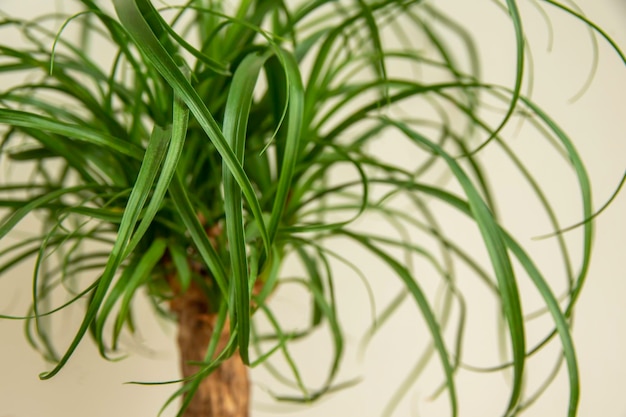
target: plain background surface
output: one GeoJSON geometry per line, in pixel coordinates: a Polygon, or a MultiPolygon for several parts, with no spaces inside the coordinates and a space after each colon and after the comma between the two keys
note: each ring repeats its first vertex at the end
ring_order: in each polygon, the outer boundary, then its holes
{"type": "MultiPolygon", "coordinates": [[[[20,322],[0,321],[0,417],[155,416],[173,387],[146,387],[122,384],[128,381],[162,381],[176,378],[178,366],[173,338],[175,331],[171,325],[149,321],[143,332],[146,344],[129,341],[131,358],[115,363],[103,361],[89,342],[82,344],[66,368],[51,381],[38,381],[37,374],[49,368],[24,341],[20,322]]],[[[590,48],[579,22],[550,10],[555,29],[554,52],[547,54],[544,40],[547,32],[545,24],[526,2],[520,2],[523,12],[528,14],[526,25],[537,63],[536,86],[533,96],[575,139],[580,151],[585,156],[594,186],[594,200],[597,208],[610,196],[626,166],[626,73],[623,62],[600,40],[600,66],[587,95],[574,104],[566,102],[584,82],[589,66],[590,48]]],[[[611,208],[598,219],[592,268],[576,314],[575,334],[583,383],[580,417],[626,417],[626,360],[623,355],[626,350],[626,302],[626,269],[623,265],[626,249],[626,195],[622,194],[611,208]]],[[[407,331],[414,323],[414,310],[407,309],[371,347],[362,361],[347,356],[343,375],[366,377],[359,385],[309,406],[275,405],[263,391],[268,379],[262,370],[253,370],[252,377],[254,383],[253,416],[291,415],[304,416],[378,416],[398,382],[413,364],[404,360],[413,356],[421,335],[407,331]]],[[[458,1],[435,1],[440,7],[449,6],[456,18],[468,23],[479,42],[488,45],[483,52],[485,78],[511,86],[510,70],[513,61],[512,40],[494,33],[511,33],[507,22],[489,1],[458,1]]],[[[460,377],[461,417],[497,416],[501,413],[506,389],[503,378],[468,377],[460,377]]],[[[599,23],[622,47],[626,49],[626,3],[622,0],[587,0],[578,2],[591,19],[599,23]]],[[[351,295],[354,282],[348,280],[337,288],[346,297],[341,310],[342,324],[348,331],[349,355],[353,355],[359,338],[370,321],[361,290],[351,295]]],[[[525,215],[525,205],[513,190],[507,191],[506,166],[496,177],[493,184],[507,196],[502,203],[508,227],[530,237],[541,233],[525,215]]],[[[434,381],[422,381],[412,389],[396,415],[447,416],[446,397],[430,402],[434,381]]],[[[563,371],[554,385],[527,415],[538,417],[566,416],[567,380],[563,371]]],[[[19,314],[14,308],[29,297],[30,270],[23,269],[12,274],[23,274],[23,281],[0,282],[0,307],[3,312],[19,314]]],[[[313,374],[319,366],[314,359],[326,348],[312,340],[297,350],[304,359],[306,372],[313,374]]],[[[0,0],[0,10],[42,11],[40,7],[54,3],[43,0],[0,0]]],[[[276,308],[287,315],[299,316],[298,304],[285,295],[275,297],[276,308]]],[[[540,158],[536,170],[544,170],[539,175],[558,192],[558,178],[540,158]]],[[[491,363],[487,348],[481,348],[480,338],[467,354],[478,362],[491,363]]],[[[570,195],[564,199],[561,213],[565,219],[577,220],[578,212],[570,195]]],[[[540,358],[531,365],[540,370],[553,363],[540,358]]],[[[59,328],[72,332],[76,324],[70,319],[59,328]]],[[[163,416],[174,416],[173,410],[167,410],[163,416]]],[[[522,133],[516,140],[528,140],[522,133]]]]}

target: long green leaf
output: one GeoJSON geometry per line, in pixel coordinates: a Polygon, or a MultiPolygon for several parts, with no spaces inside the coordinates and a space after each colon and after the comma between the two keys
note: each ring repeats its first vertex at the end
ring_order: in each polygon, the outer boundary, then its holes
{"type": "Polygon", "coordinates": [[[163,165],[149,202],[140,223],[134,233],[131,241],[126,249],[127,253],[131,253],[144,235],[161,206],[170,184],[174,176],[184,147],[188,124],[188,111],[185,106],[179,98],[175,95],[173,107],[173,119],[171,131],[171,138],[167,152],[164,158],[163,165]]]}
{"type": "Polygon", "coordinates": [[[228,300],[229,288],[226,270],[219,256],[209,240],[208,236],[195,211],[183,184],[178,175],[175,175],[168,190],[176,209],[200,255],[209,268],[224,298],[228,300]]]}
{"type": "Polygon", "coordinates": [[[270,236],[273,240],[276,234],[292,188],[292,181],[296,164],[298,162],[301,148],[301,141],[304,106],[304,93],[300,73],[294,57],[289,53],[282,51],[280,57],[285,70],[288,87],[288,124],[283,157],[279,167],[280,176],[270,220],[269,231],[270,236]]]}
{"type": "Polygon", "coordinates": [[[498,282],[504,313],[508,324],[513,353],[514,368],[513,385],[509,402],[506,413],[509,414],[515,407],[519,401],[522,389],[524,367],[526,354],[524,329],[524,325],[520,298],[513,269],[502,233],[493,216],[469,178],[457,162],[440,147],[404,124],[388,119],[383,119],[389,124],[396,127],[416,142],[423,145],[440,156],[445,161],[467,195],[474,220],[479,228],[488,252],[498,282]]]}
{"type": "Polygon", "coordinates": [[[13,126],[31,128],[45,131],[49,131],[66,137],[104,147],[121,154],[140,160],[143,154],[142,150],[136,145],[111,136],[98,130],[93,129],[86,126],[78,126],[55,120],[39,115],[17,110],[3,109],[0,108],[0,123],[13,126]]]}
{"type": "MultiPolygon", "coordinates": [[[[248,281],[248,264],[247,260],[241,189],[227,165],[223,162],[224,206],[226,225],[232,272],[231,282],[234,286],[234,309],[236,321],[232,324],[238,325],[238,341],[241,358],[245,364],[249,364],[248,350],[250,329],[250,297],[248,281]]],[[[248,120],[255,87],[260,71],[267,57],[254,53],[245,57],[238,67],[234,75],[226,104],[223,129],[225,139],[237,158],[239,165],[243,167],[248,120]]]]}
{"type": "Polygon", "coordinates": [[[120,308],[114,326],[113,331],[112,348],[116,349],[119,336],[121,332],[123,325],[128,319],[130,307],[132,300],[138,287],[148,279],[154,268],[164,255],[167,245],[165,239],[156,239],[142,255],[132,275],[124,285],[124,294],[120,303],[120,308]]]}
{"type": "Polygon", "coordinates": [[[407,269],[404,266],[367,239],[355,233],[344,231],[338,233],[340,233],[350,237],[365,247],[392,269],[399,277],[416,302],[429,329],[436,349],[439,355],[445,375],[446,383],[449,393],[452,416],[458,416],[458,403],[452,365],[451,365],[448,352],[436,317],[423,291],[407,269]]]}
{"type": "Polygon", "coordinates": [[[186,79],[177,65],[156,37],[139,10],[138,3],[145,10],[150,10],[150,13],[157,13],[148,0],[113,0],[114,6],[121,22],[133,40],[138,49],[143,52],[149,61],[168,82],[186,104],[222,157],[226,165],[240,186],[258,225],[267,253],[271,245],[271,240],[268,234],[262,214],[261,208],[253,188],[247,176],[227,142],[220,128],[201,98],[186,79]]]}
{"type": "Polygon", "coordinates": [[[126,256],[126,249],[130,241],[132,234],[144,205],[149,195],[167,149],[171,133],[156,127],[150,139],[137,179],[131,193],[119,227],[118,234],[105,268],[100,278],[95,292],[90,302],[80,327],[66,352],[56,365],[51,371],[40,374],[40,379],[49,379],[58,373],[69,359],[75,350],[94,320],[108,290],[116,272],[126,256]]]}

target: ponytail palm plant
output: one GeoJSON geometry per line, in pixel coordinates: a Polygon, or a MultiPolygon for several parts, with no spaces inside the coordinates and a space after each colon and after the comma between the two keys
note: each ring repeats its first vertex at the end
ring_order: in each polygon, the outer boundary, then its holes
{"type": "MultiPolygon", "coordinates": [[[[525,92],[528,50],[517,0],[501,2],[515,40],[514,82],[508,87],[481,81],[477,50],[469,32],[432,2],[403,0],[318,0],[298,3],[269,0],[192,0],[180,5],[156,5],[147,0],[76,0],[80,12],[24,20],[3,15],[1,26],[24,35],[25,47],[0,41],[0,73],[24,75],[23,80],[0,90],[3,163],[32,169],[27,181],[8,177],[2,182],[0,237],[7,242],[0,253],[0,271],[7,275],[16,264],[33,261],[32,302],[25,314],[1,316],[25,321],[28,341],[53,364],[40,377],[47,380],[59,373],[89,336],[105,359],[118,359],[124,352],[123,336],[141,330],[143,317],[135,312],[137,297],[146,293],[156,316],[177,320],[182,374],[168,404],[180,397],[179,416],[246,416],[249,408],[248,367],[265,366],[284,389],[271,394],[282,401],[309,402],[358,382],[339,378],[347,335],[341,323],[335,286],[346,266],[369,290],[369,259],[382,265],[385,280],[400,282],[402,290],[389,304],[375,311],[365,344],[392,318],[405,299],[415,303],[415,320],[426,325],[430,345],[405,362],[418,363],[409,381],[416,381],[429,358],[437,362],[443,378],[432,383],[433,390],[447,397],[450,416],[462,415],[456,375],[471,367],[463,359],[467,297],[459,280],[470,274],[496,298],[502,326],[502,364],[487,371],[509,370],[510,390],[502,416],[518,415],[531,405],[564,366],[569,379],[568,417],[578,414],[579,376],[570,327],[573,312],[589,268],[593,232],[591,186],[583,161],[567,133],[525,92]],[[505,229],[488,179],[493,173],[481,154],[496,147],[525,182],[543,212],[568,285],[556,289],[518,238],[505,229]],[[547,151],[555,154],[581,196],[579,223],[572,225],[559,220],[549,194],[506,137],[521,120],[544,137],[547,151]],[[325,378],[315,387],[305,379],[289,347],[319,332],[327,332],[332,353],[325,378]],[[288,329],[272,307],[272,295],[288,284],[306,289],[309,325],[288,329]],[[534,387],[525,387],[526,364],[539,350],[558,344],[560,352],[553,372],[534,387]],[[484,260],[447,228],[445,215],[452,212],[473,226],[484,260]],[[72,341],[61,345],[48,326],[67,310],[83,314],[72,341]],[[519,279],[531,282],[543,305],[535,312],[526,307],[519,279]],[[528,337],[529,319],[547,315],[551,326],[539,336],[528,337]],[[40,219],[40,233],[23,236],[16,227],[33,214],[40,219]],[[581,235],[574,256],[564,234],[572,227],[581,235]],[[406,158],[390,158],[389,148],[400,144],[406,158]],[[288,260],[300,265],[297,274],[281,268],[288,260]],[[349,249],[366,253],[359,262],[350,260],[349,249]],[[77,41],[66,32],[78,28],[77,41]]],[[[587,24],[625,60],[614,41],[575,9],[547,0],[538,6],[555,8],[587,24]]],[[[397,398],[411,385],[399,383],[397,398]]]]}

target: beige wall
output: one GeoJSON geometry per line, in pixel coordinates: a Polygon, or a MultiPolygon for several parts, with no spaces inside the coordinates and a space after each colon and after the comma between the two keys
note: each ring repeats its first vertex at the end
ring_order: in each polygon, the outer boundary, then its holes
{"type": "MultiPolygon", "coordinates": [[[[63,371],[51,381],[41,382],[36,375],[50,367],[24,341],[21,322],[0,321],[0,417],[101,417],[118,416],[153,417],[174,388],[123,385],[127,380],[158,381],[176,378],[177,368],[172,326],[152,321],[144,332],[145,344],[131,343],[131,357],[120,362],[111,363],[101,360],[93,346],[84,342],[63,371]]],[[[595,201],[598,206],[610,196],[626,166],[626,72],[623,63],[600,41],[601,60],[597,75],[585,97],[571,105],[562,98],[572,96],[584,82],[591,54],[579,24],[572,19],[555,14],[555,52],[551,55],[546,53],[543,38],[547,31],[539,15],[523,1],[519,1],[529,18],[526,23],[538,68],[534,96],[576,138],[580,151],[586,155],[591,176],[595,184],[595,201]]],[[[598,220],[596,247],[592,268],[576,317],[575,332],[583,383],[580,417],[626,417],[626,358],[626,304],[623,300],[626,293],[626,269],[623,264],[626,251],[626,194],[622,193],[611,209],[598,220]]],[[[275,405],[263,391],[267,379],[262,370],[253,371],[255,390],[252,415],[256,417],[279,415],[316,416],[378,416],[394,387],[412,365],[404,361],[415,353],[414,343],[423,342],[426,333],[404,335],[413,324],[413,309],[403,309],[403,320],[394,322],[389,333],[384,333],[394,345],[391,356],[384,354],[382,339],[374,342],[364,360],[346,359],[345,377],[365,376],[365,382],[344,392],[331,396],[312,407],[275,405]]],[[[489,1],[433,1],[443,7],[448,3],[459,19],[477,23],[472,26],[489,47],[485,53],[485,72],[490,78],[511,85],[510,64],[513,58],[509,39],[491,33],[494,27],[506,28],[506,21],[494,9],[489,1]]],[[[504,399],[497,394],[506,389],[502,378],[462,377],[459,386],[463,410],[461,417],[499,415],[504,399]]],[[[579,0],[580,6],[626,49],[626,3],[622,0],[579,0]]],[[[434,401],[426,400],[433,390],[427,383],[440,383],[439,377],[434,381],[423,381],[412,390],[396,415],[446,416],[446,396],[434,401]],[[422,414],[410,414],[410,410],[418,410],[422,414]]],[[[0,279],[0,312],[18,314],[23,311],[16,308],[29,298],[30,272],[27,268],[12,272],[21,279],[0,279]]],[[[348,355],[353,355],[362,331],[369,321],[367,308],[355,315],[355,306],[363,307],[363,293],[357,293],[351,305],[350,296],[342,304],[343,326],[349,331],[348,355]]],[[[566,378],[563,372],[553,387],[527,415],[539,417],[565,416],[566,378]]],[[[505,217],[509,227],[531,237],[542,232],[518,221],[525,208],[512,192],[510,201],[501,203],[508,211],[505,217]]],[[[0,10],[38,11],[54,2],[43,0],[0,0],[0,10]]],[[[275,298],[279,311],[299,316],[298,306],[284,294],[275,298]]],[[[489,356],[485,357],[478,339],[467,354],[478,363],[494,363],[489,356]]],[[[564,200],[561,208],[564,219],[578,220],[575,203],[564,200]]],[[[299,350],[301,356],[315,358],[320,348],[314,342],[299,350]]],[[[77,318],[68,317],[59,330],[71,332],[77,324],[77,318]]],[[[508,177],[496,176],[493,184],[506,192],[508,177]]],[[[549,355],[544,363],[541,358],[531,365],[539,370],[551,363],[549,355]]],[[[348,294],[349,284],[339,284],[338,291],[348,294]]],[[[315,373],[316,362],[311,359],[307,372],[315,373]]],[[[531,140],[520,134],[516,141],[531,140]]],[[[163,416],[176,415],[170,408],[163,416]]],[[[549,183],[552,172],[544,172],[549,183]]]]}

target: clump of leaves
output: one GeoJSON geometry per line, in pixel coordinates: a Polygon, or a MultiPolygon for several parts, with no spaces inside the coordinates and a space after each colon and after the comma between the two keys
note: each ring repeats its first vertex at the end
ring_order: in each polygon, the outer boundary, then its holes
{"type": "MultiPolygon", "coordinates": [[[[3,155],[9,163],[30,163],[33,170],[28,181],[2,183],[0,205],[9,211],[0,224],[0,238],[9,237],[21,220],[34,213],[42,220],[42,233],[10,244],[0,253],[2,274],[17,264],[34,258],[33,301],[26,319],[28,340],[56,365],[40,377],[51,378],[62,369],[86,334],[91,335],[104,358],[118,352],[121,333],[142,326],[133,313],[133,299],[145,287],[157,313],[168,315],[164,303],[172,297],[172,279],[182,290],[197,284],[209,299],[222,327],[229,322],[231,338],[223,353],[210,350],[200,372],[175,394],[193,391],[199,380],[236,351],[247,365],[269,365],[274,357],[283,354],[298,394],[277,395],[284,400],[311,401],[343,384],[336,379],[342,361],[345,335],[337,315],[334,264],[344,262],[368,280],[367,273],[325,244],[335,238],[351,241],[382,262],[401,283],[404,291],[374,321],[372,334],[391,317],[403,298],[413,299],[433,341],[423,357],[437,354],[452,415],[458,415],[456,376],[462,365],[465,295],[457,286],[456,263],[478,276],[499,302],[511,359],[498,369],[511,368],[511,390],[504,416],[520,413],[546,388],[525,396],[522,389],[526,360],[551,342],[560,343],[563,354],[546,384],[550,382],[564,361],[569,377],[569,416],[576,415],[579,393],[578,369],[570,331],[571,316],[589,268],[593,234],[591,186],[582,160],[569,136],[538,105],[522,94],[526,54],[522,21],[515,0],[501,6],[509,13],[516,40],[516,75],[512,88],[481,82],[475,44],[462,25],[428,2],[401,0],[310,1],[297,6],[274,0],[244,0],[231,7],[214,0],[198,0],[158,9],[148,0],[113,0],[113,11],[92,0],[80,0],[83,11],[68,17],[48,16],[25,21],[4,16],[0,25],[18,29],[28,46],[0,45],[0,73],[27,74],[26,81],[0,91],[3,155]],[[480,151],[488,146],[500,148],[533,190],[550,222],[568,280],[567,293],[557,295],[527,251],[500,223],[480,151]],[[502,136],[505,125],[520,118],[540,132],[573,173],[582,200],[580,258],[573,260],[554,209],[536,177],[502,136]],[[294,281],[307,288],[312,308],[310,327],[296,332],[282,328],[267,299],[284,282],[279,269],[287,257],[297,258],[305,271],[294,281]],[[289,345],[324,326],[330,329],[333,353],[325,384],[309,389],[289,351],[289,345]],[[466,216],[478,229],[489,260],[486,267],[444,230],[445,221],[428,207],[436,203],[466,216]],[[553,326],[539,341],[529,344],[518,279],[523,273],[534,283],[553,326]],[[59,352],[43,319],[69,307],[84,308],[84,318],[72,342],[59,352]],[[413,257],[428,262],[442,289],[437,305],[411,267],[413,257]],[[400,137],[417,156],[411,162],[390,160],[383,150],[400,137]],[[375,215],[396,232],[383,236],[370,231],[363,219],[375,215]],[[103,63],[89,42],[106,42],[114,53],[103,63]],[[469,60],[459,59],[441,33],[464,45],[469,60]],[[269,333],[257,330],[253,313],[271,323],[269,333]],[[416,242],[406,229],[437,243],[433,248],[416,242]],[[494,101],[504,110],[498,118],[484,116],[494,101]],[[63,31],[80,27],[79,41],[71,40],[63,31]],[[457,185],[457,192],[441,181],[442,175],[457,185]],[[452,310],[459,311],[457,322],[450,321],[452,310]]],[[[603,32],[577,12],[553,1],[544,1],[588,23],[625,58],[603,32]]]]}

